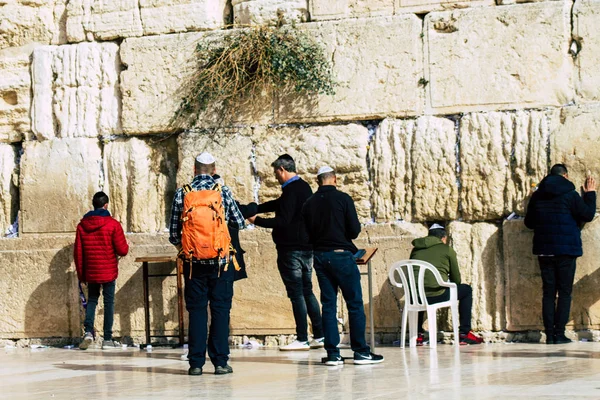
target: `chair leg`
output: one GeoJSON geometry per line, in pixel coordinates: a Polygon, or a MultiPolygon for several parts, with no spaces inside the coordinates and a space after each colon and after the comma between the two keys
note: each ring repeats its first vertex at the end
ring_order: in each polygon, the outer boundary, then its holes
{"type": "Polygon", "coordinates": [[[418,330],[417,323],[418,325],[418,312],[412,311],[409,314],[409,343],[410,347],[416,347],[417,338],[418,330]]]}
{"type": "Polygon", "coordinates": [[[408,312],[406,309],[406,305],[405,307],[402,314],[402,319],[401,338],[401,348],[405,348],[405,344],[406,334],[408,312]]]}
{"type": "Polygon", "coordinates": [[[459,329],[459,326],[458,305],[456,304],[451,306],[452,320],[454,339],[454,344],[457,346],[461,345],[460,344],[459,329]]]}
{"type": "Polygon", "coordinates": [[[428,307],[427,312],[428,321],[429,335],[429,342],[430,348],[436,348],[437,346],[437,319],[436,310],[434,309],[429,309],[428,307]]]}

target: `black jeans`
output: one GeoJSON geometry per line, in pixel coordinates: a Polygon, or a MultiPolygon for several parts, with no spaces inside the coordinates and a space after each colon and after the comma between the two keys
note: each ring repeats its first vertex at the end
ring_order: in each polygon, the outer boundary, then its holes
{"type": "Polygon", "coordinates": [[[232,303],[234,268],[230,265],[227,272],[222,265],[219,270],[216,266],[196,265],[192,266],[193,274],[191,280],[189,274],[189,264],[184,262],[185,291],[186,308],[189,314],[189,328],[188,335],[189,351],[188,355],[190,367],[195,368],[202,368],[206,361],[207,339],[207,329],[208,319],[207,306],[210,306],[211,318],[210,331],[208,335],[208,354],[214,366],[225,366],[229,358],[229,346],[228,342],[229,332],[230,312],[232,303]]]}
{"type": "MultiPolygon", "coordinates": [[[[459,332],[462,334],[466,334],[471,331],[471,325],[472,307],[473,299],[471,286],[466,284],[459,284],[457,287],[457,295],[459,303],[459,332]]],[[[428,304],[434,304],[450,300],[450,290],[448,287],[444,293],[438,296],[427,297],[428,304]]],[[[425,312],[419,312],[418,319],[418,326],[419,332],[423,332],[422,324],[423,324],[425,312]]]]}
{"type": "Polygon", "coordinates": [[[322,322],[319,304],[312,290],[312,271],[313,251],[278,251],[278,255],[277,262],[279,271],[287,292],[288,297],[291,301],[296,327],[297,341],[308,341],[308,328],[307,315],[309,316],[312,324],[314,338],[323,338],[322,322]]]}
{"type": "Polygon", "coordinates": [[[348,309],[349,316],[351,347],[353,351],[360,353],[370,353],[370,348],[365,341],[366,319],[364,309],[359,269],[350,251],[338,252],[314,252],[315,270],[321,291],[322,315],[324,334],[324,345],[328,355],[339,355],[338,345],[340,341],[337,316],[337,293],[339,287],[348,309]]]}
{"type": "Polygon", "coordinates": [[[105,283],[88,283],[88,301],[86,311],[86,317],[84,323],[85,332],[94,333],[94,327],[95,313],[102,287],[102,291],[104,306],[104,340],[112,340],[112,330],[114,318],[114,299],[115,295],[116,281],[105,283]]]}
{"type": "Polygon", "coordinates": [[[545,256],[538,257],[543,285],[542,311],[545,330],[548,335],[559,335],[564,334],[565,328],[569,318],[572,297],[571,297],[576,267],[576,256],[562,256],[549,257],[545,256]]]}

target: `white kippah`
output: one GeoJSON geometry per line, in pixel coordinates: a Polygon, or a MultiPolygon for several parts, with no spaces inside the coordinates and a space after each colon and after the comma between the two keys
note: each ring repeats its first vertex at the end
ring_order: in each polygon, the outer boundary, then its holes
{"type": "Polygon", "coordinates": [[[216,160],[215,159],[211,154],[207,152],[204,152],[202,153],[196,157],[196,161],[202,164],[210,165],[211,164],[215,163],[216,160]]]}
{"type": "Polygon", "coordinates": [[[331,172],[335,172],[334,171],[331,167],[327,166],[322,166],[318,171],[317,176],[323,174],[331,172]]]}
{"type": "Polygon", "coordinates": [[[435,223],[429,228],[429,230],[438,229],[445,229],[442,225],[435,223]]]}

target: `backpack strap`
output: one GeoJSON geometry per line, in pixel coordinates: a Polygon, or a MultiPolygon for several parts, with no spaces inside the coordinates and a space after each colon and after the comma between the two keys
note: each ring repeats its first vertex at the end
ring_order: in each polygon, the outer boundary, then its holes
{"type": "Polygon", "coordinates": [[[188,193],[192,191],[192,186],[191,188],[190,184],[187,184],[183,186],[183,192],[184,194],[188,193]]]}

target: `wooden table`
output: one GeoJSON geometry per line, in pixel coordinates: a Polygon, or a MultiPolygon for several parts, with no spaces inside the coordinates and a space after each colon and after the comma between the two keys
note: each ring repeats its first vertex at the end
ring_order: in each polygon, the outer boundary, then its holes
{"type": "Polygon", "coordinates": [[[154,255],[150,256],[137,257],[134,262],[141,262],[143,270],[143,289],[144,301],[145,325],[146,345],[151,344],[151,338],[156,337],[179,337],[179,345],[184,345],[184,320],[183,297],[183,275],[182,264],[178,259],[176,255],[154,255]],[[151,335],[150,329],[149,278],[158,277],[166,277],[169,276],[177,276],[177,282],[178,312],[179,335],[151,335]],[[149,274],[149,264],[154,263],[169,263],[176,262],[176,274],[149,274]]]}
{"type": "Polygon", "coordinates": [[[375,337],[374,314],[373,300],[372,271],[372,267],[371,260],[379,248],[367,248],[363,250],[367,251],[362,257],[356,260],[357,265],[367,265],[367,272],[363,272],[359,273],[363,276],[367,274],[368,278],[369,309],[370,333],[370,343],[371,351],[375,351],[375,337]]]}

